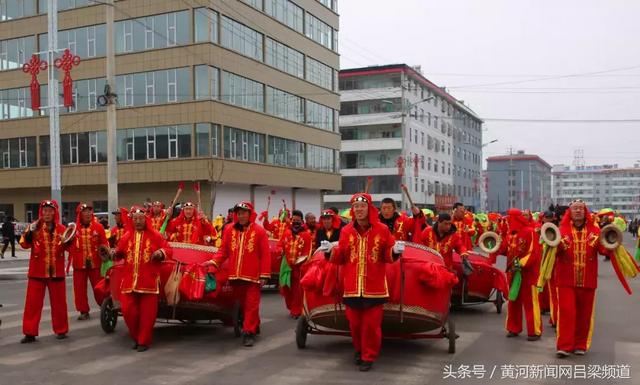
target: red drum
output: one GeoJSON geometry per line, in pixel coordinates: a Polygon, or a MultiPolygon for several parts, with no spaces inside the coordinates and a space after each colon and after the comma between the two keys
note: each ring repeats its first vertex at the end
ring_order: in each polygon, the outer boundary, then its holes
{"type": "Polygon", "coordinates": [[[462,260],[459,254],[453,253],[453,267],[457,274],[459,279],[458,284],[453,288],[452,301],[455,305],[461,305],[492,302],[496,304],[498,312],[501,312],[502,300],[508,296],[508,288],[505,274],[500,270],[491,264],[487,258],[479,254],[470,253],[468,259],[473,268],[473,273],[465,277],[463,273],[462,260]],[[496,294],[496,299],[491,301],[494,291],[496,294]]]}
{"type": "Polygon", "coordinates": [[[282,249],[278,246],[279,241],[275,239],[269,239],[269,244],[271,259],[271,272],[272,280],[278,281],[279,279],[280,269],[282,261],[282,249]]]}
{"type": "MultiPolygon", "coordinates": [[[[447,270],[441,257],[438,253],[421,245],[406,242],[405,252],[398,261],[387,265],[386,272],[390,298],[384,306],[384,313],[382,329],[384,338],[419,338],[417,334],[443,328],[447,321],[452,287],[457,283],[456,275],[447,270]]],[[[315,253],[312,259],[303,265],[301,282],[304,292],[306,319],[312,326],[310,332],[317,334],[332,334],[319,332],[316,326],[339,331],[348,331],[349,327],[342,302],[342,278],[339,266],[330,263],[325,259],[324,252],[320,251],[315,253]]]]}

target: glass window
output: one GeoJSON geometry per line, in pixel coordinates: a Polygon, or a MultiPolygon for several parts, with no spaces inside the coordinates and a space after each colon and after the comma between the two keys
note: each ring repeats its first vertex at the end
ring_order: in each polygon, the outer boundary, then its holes
{"type": "Polygon", "coordinates": [[[303,33],[303,24],[304,10],[289,0],[265,0],[264,7],[264,11],[270,16],[293,29],[300,33],[303,33]]]}
{"type": "Polygon", "coordinates": [[[318,61],[307,56],[306,59],[306,72],[305,79],[321,87],[331,90],[333,89],[332,83],[333,81],[333,69],[330,67],[318,61]]]}
{"type": "Polygon", "coordinates": [[[0,70],[5,70],[21,68],[24,63],[28,62],[32,54],[36,52],[35,37],[33,36],[28,36],[7,40],[0,40],[0,70]]]}
{"type": "Polygon", "coordinates": [[[309,125],[326,130],[330,131],[334,131],[335,126],[334,121],[334,110],[330,108],[320,104],[313,102],[309,100],[306,100],[306,123],[309,125]]]}
{"type": "Polygon", "coordinates": [[[50,147],[49,136],[40,136],[39,139],[40,162],[40,166],[48,166],[50,162],[50,147]]]}
{"type": "MultiPolygon", "coordinates": [[[[0,120],[9,119],[25,118],[28,117],[36,116],[31,108],[30,109],[31,103],[30,89],[26,88],[21,88],[0,90],[0,120]]],[[[43,99],[46,100],[46,94],[43,99]]]]}
{"type": "Polygon", "coordinates": [[[3,21],[21,18],[31,16],[36,14],[36,0],[0,0],[0,21],[3,21]]]}
{"type": "Polygon", "coordinates": [[[205,99],[218,99],[219,95],[219,70],[214,67],[203,65],[195,66],[195,87],[196,99],[200,100],[205,99]]]}
{"type": "Polygon", "coordinates": [[[208,8],[199,8],[194,10],[195,34],[195,42],[209,42],[218,43],[218,13],[208,8]]]}
{"type": "MultiPolygon", "coordinates": [[[[181,11],[120,21],[115,22],[116,39],[115,37],[115,47],[116,53],[120,53],[163,48],[172,46],[188,44],[190,41],[189,11],[181,11]]],[[[198,21],[196,12],[196,23],[198,21]]],[[[198,30],[196,27],[196,35],[198,30]]]]}
{"type": "Polygon", "coordinates": [[[253,162],[265,163],[265,135],[230,127],[224,127],[224,154],[225,158],[253,162]]]}
{"type": "Polygon", "coordinates": [[[306,166],[309,169],[320,171],[329,172],[335,172],[335,159],[334,155],[335,151],[332,149],[314,145],[308,144],[306,146],[307,149],[306,166]]]}
{"type": "Polygon", "coordinates": [[[297,168],[304,168],[305,164],[305,147],[304,143],[282,138],[270,136],[268,139],[269,143],[268,150],[267,163],[282,166],[297,168]]]}
{"type": "Polygon", "coordinates": [[[225,16],[222,16],[221,33],[221,43],[223,47],[233,50],[251,58],[261,61],[263,61],[263,35],[256,31],[225,16]]]}
{"type": "Polygon", "coordinates": [[[262,11],[263,9],[263,0],[241,0],[245,3],[257,9],[262,11]]]}
{"type": "Polygon", "coordinates": [[[224,71],[222,71],[222,101],[238,106],[262,112],[264,111],[264,84],[224,71]]]}
{"type": "Polygon", "coordinates": [[[287,46],[277,41],[267,37],[266,40],[266,51],[265,62],[269,65],[297,77],[304,78],[304,55],[298,51],[287,46]]]}
{"type": "Polygon", "coordinates": [[[276,116],[286,119],[298,122],[304,122],[304,110],[303,99],[295,95],[267,86],[266,98],[267,100],[267,113],[276,116]]]}
{"type": "Polygon", "coordinates": [[[305,34],[308,37],[327,48],[336,51],[338,47],[333,47],[334,43],[332,34],[334,33],[333,29],[328,25],[322,21],[311,14],[307,12],[306,23],[305,22],[306,28],[305,34]]]}

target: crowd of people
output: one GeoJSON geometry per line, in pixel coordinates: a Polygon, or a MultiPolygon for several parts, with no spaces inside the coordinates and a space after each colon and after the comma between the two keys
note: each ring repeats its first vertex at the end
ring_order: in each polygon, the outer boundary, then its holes
{"type": "Polygon", "coordinates": [[[461,202],[454,204],[451,211],[434,213],[413,206],[408,213],[399,211],[393,199],[385,198],[377,208],[368,193],[357,193],[350,198],[350,213],[343,219],[335,208],[323,209],[317,221],[315,214],[282,208],[276,218],[269,218],[268,212],[256,213],[252,202],[240,202],[230,209],[226,218],[218,217],[211,222],[194,202],[181,203],[179,215],[159,201],[114,212],[115,227],[106,228],[95,218],[91,205],[80,203],[76,210],[76,221],[67,227],[60,224],[58,203],[50,199],[40,202],[38,220],[29,225],[20,239],[20,246],[31,250],[23,324],[23,344],[36,341],[45,292],[49,291],[53,330],[59,339],[65,339],[69,331],[65,285],[65,279],[72,265],[74,302],[80,321],[90,319],[88,286],[92,289],[96,303],[101,304],[104,295],[97,286],[111,260],[124,260],[121,303],[123,316],[136,350],[141,353],[150,347],[160,291],[159,262],[173,258],[169,241],[214,246],[219,249],[204,265],[214,272],[226,263],[230,284],[243,312],[242,345],[252,347],[259,331],[261,288],[272,277],[269,239],[275,240],[283,255],[281,270],[288,273],[287,284],[280,288],[289,317],[298,318],[303,312],[302,266],[317,251],[323,252],[328,261],[343,267],[343,301],[355,351],[354,360],[362,372],[370,370],[380,351],[383,305],[389,296],[385,275],[385,264],[392,263],[402,255],[406,241],[424,245],[441,254],[445,266],[453,271],[453,254],[458,253],[464,261],[474,249],[483,233],[493,231],[502,239],[500,246],[487,257],[494,264],[499,256],[506,256],[506,273],[511,286],[518,285],[518,295],[508,302],[506,337],[516,337],[522,333],[524,322],[528,341],[536,341],[542,336],[541,307],[550,309],[552,326],[556,328],[557,356],[582,355],[588,351],[593,331],[594,302],[598,272],[598,253],[612,259],[612,251],[603,247],[599,241],[601,226],[617,222],[615,213],[592,214],[582,200],[576,200],[567,207],[553,207],[541,214],[512,208],[504,215],[493,213],[472,215],[461,202]],[[560,241],[551,278],[540,286],[541,267],[548,247],[541,238],[540,229],[548,221],[559,226],[560,241]]]}

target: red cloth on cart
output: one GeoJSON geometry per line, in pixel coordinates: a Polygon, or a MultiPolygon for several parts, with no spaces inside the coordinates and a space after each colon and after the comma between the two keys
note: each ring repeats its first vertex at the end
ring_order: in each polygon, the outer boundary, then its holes
{"type": "Polygon", "coordinates": [[[204,294],[206,277],[206,269],[204,266],[197,264],[190,264],[185,270],[179,285],[180,294],[189,300],[194,301],[202,299],[204,294]]]}

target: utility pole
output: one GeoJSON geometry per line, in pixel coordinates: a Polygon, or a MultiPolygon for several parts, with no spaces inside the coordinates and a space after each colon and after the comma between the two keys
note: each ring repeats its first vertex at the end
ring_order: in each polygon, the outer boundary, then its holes
{"type": "MultiPolygon", "coordinates": [[[[401,144],[402,142],[401,156],[403,160],[406,159],[406,136],[405,129],[406,131],[405,122],[405,83],[406,77],[404,71],[401,71],[401,132],[401,144]]],[[[405,185],[409,189],[406,183],[407,178],[406,175],[406,161],[404,161],[402,165],[403,169],[400,183],[405,185]]],[[[402,211],[406,209],[405,204],[405,198],[404,194],[401,188],[401,195],[400,193],[401,202],[400,206],[402,211]]]]}
{"type": "MultiPolygon", "coordinates": [[[[105,95],[107,100],[107,174],[108,196],[108,209],[110,213],[118,210],[118,173],[117,166],[116,117],[116,98],[110,95],[116,95],[115,62],[114,37],[114,5],[113,0],[106,0],[106,83],[109,88],[109,95],[105,95]]],[[[109,215],[109,221],[112,226],[114,222],[113,217],[109,215]]]]}
{"type": "Polygon", "coordinates": [[[58,41],[57,36],[58,31],[57,22],[57,0],[47,0],[48,12],[47,11],[48,31],[48,41],[47,60],[49,64],[47,68],[48,74],[48,100],[50,135],[50,161],[51,167],[50,171],[51,181],[51,199],[56,200],[62,211],[62,199],[60,153],[60,138],[59,117],[58,94],[58,81],[55,75],[55,68],[54,64],[58,41]]]}
{"type": "Polygon", "coordinates": [[[532,210],[533,212],[533,199],[532,180],[532,164],[530,160],[529,162],[529,193],[528,191],[529,210],[532,210]]]}

